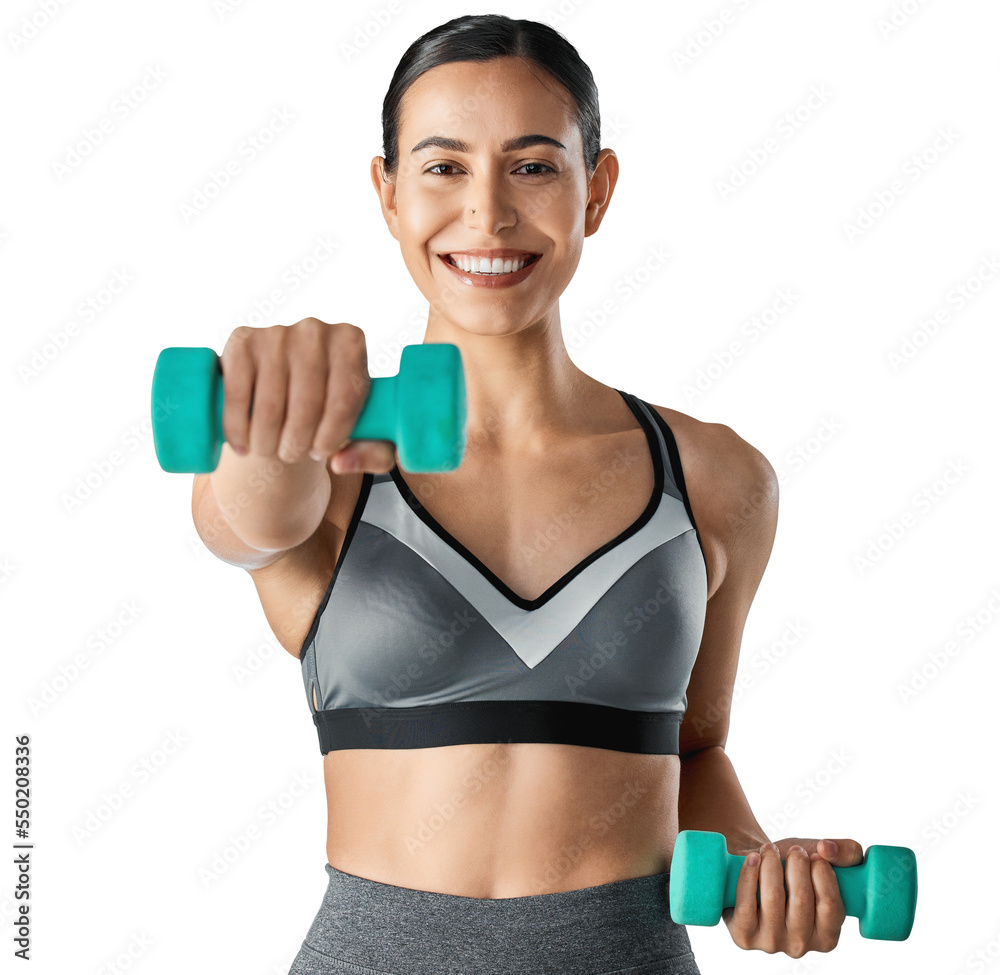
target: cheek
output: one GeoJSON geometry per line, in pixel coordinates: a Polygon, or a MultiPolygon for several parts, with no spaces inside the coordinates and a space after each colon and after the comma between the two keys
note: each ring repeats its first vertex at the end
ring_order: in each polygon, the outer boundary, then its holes
{"type": "Polygon", "coordinates": [[[398,211],[400,218],[400,227],[405,233],[406,237],[420,244],[420,237],[425,238],[431,234],[436,226],[442,224],[443,219],[440,201],[429,199],[426,195],[418,193],[410,193],[403,202],[398,211]]]}
{"type": "Polygon", "coordinates": [[[527,196],[524,215],[534,220],[546,222],[555,229],[564,231],[573,230],[578,221],[582,221],[585,201],[577,184],[568,180],[554,179],[542,186],[536,188],[527,196]]]}

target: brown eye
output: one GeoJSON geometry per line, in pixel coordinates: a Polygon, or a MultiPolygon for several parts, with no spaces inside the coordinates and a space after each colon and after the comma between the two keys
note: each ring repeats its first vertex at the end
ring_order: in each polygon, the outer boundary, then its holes
{"type": "MultiPolygon", "coordinates": [[[[554,173],[555,171],[553,168],[545,164],[535,163],[528,163],[518,168],[523,169],[529,167],[539,167],[554,173]]],[[[546,174],[537,172],[535,173],[529,173],[524,175],[535,176],[545,175],[546,174]]]]}

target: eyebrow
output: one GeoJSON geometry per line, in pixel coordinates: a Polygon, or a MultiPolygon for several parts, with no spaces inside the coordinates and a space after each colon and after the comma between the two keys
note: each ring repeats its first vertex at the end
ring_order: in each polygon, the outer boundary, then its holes
{"type": "MultiPolygon", "coordinates": [[[[549,136],[538,134],[524,135],[506,141],[501,147],[502,152],[509,152],[526,148],[537,145],[549,145],[563,149],[567,148],[562,143],[549,136]]],[[[450,151],[467,153],[471,151],[469,145],[463,141],[440,136],[431,136],[422,140],[411,150],[411,155],[423,149],[434,146],[450,151]]]]}

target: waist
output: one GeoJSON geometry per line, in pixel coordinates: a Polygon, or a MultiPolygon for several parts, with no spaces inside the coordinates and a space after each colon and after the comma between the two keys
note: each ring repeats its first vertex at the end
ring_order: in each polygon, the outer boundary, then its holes
{"type": "Polygon", "coordinates": [[[680,759],[675,755],[646,755],[559,744],[492,743],[409,750],[343,750],[327,753],[324,764],[328,810],[327,861],[336,869],[387,884],[470,897],[503,898],[559,892],[667,871],[676,835],[680,759]]]}

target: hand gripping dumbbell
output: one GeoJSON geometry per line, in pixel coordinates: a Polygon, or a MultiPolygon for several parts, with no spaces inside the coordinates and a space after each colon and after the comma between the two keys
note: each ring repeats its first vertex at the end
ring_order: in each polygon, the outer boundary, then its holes
{"type": "MultiPolygon", "coordinates": [[[[912,849],[897,846],[873,845],[867,849],[862,863],[848,867],[833,867],[847,915],[858,917],[860,933],[863,938],[902,941],[909,936],[913,923],[917,894],[916,856],[912,849]]],[[[675,923],[689,925],[714,925],[720,920],[722,911],[735,906],[737,881],[745,857],[728,853],[725,836],[716,832],[684,830],[678,834],[670,866],[669,891],[670,914],[675,923]]]]}
{"type": "MultiPolygon", "coordinates": [[[[452,343],[410,344],[402,349],[399,372],[394,376],[373,378],[365,405],[348,439],[390,440],[397,445],[402,468],[415,472],[438,472],[456,469],[463,459],[467,437],[466,392],[460,350],[452,343]]],[[[154,371],[152,387],[152,431],[155,451],[161,468],[167,472],[209,473],[217,468],[224,439],[222,423],[223,387],[220,358],[213,349],[201,347],[172,347],[161,350],[154,371]]]]}

